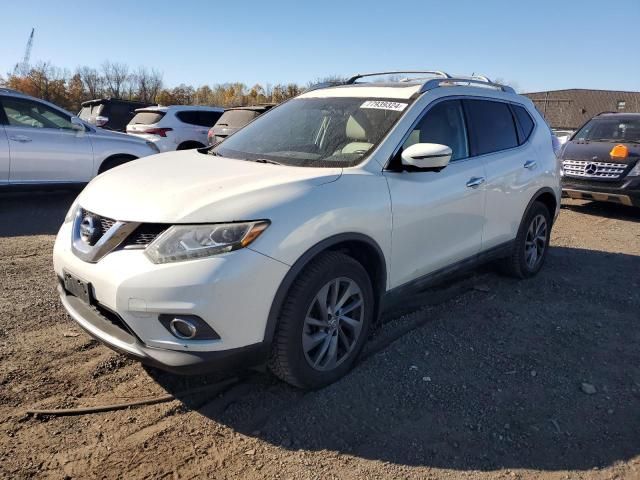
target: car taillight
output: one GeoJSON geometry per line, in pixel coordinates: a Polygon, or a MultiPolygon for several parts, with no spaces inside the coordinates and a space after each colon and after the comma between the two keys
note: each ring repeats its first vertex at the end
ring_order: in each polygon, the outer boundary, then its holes
{"type": "Polygon", "coordinates": [[[157,135],[162,137],[166,137],[166,133],[173,130],[171,129],[173,128],[150,128],[148,129],[131,131],[131,133],[136,133],[140,134],[140,133],[153,135],[157,135]]]}

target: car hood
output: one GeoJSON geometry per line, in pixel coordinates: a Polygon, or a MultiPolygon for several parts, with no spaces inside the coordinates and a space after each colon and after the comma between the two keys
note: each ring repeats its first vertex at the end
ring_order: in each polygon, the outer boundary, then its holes
{"type": "Polygon", "coordinates": [[[285,166],[217,157],[201,153],[197,149],[160,154],[133,161],[108,171],[92,180],[79,196],[78,201],[83,208],[97,214],[117,220],[156,223],[184,223],[223,222],[267,218],[270,210],[286,202],[296,201],[310,189],[337,180],[342,172],[342,168],[317,168],[285,166]]]}
{"type": "Polygon", "coordinates": [[[561,153],[560,158],[564,160],[575,160],[622,163],[635,163],[640,156],[640,145],[635,144],[623,143],[583,141],[568,141],[563,146],[561,153]],[[618,158],[612,161],[610,154],[611,150],[618,144],[627,146],[629,153],[628,157],[625,159],[618,158]]]}

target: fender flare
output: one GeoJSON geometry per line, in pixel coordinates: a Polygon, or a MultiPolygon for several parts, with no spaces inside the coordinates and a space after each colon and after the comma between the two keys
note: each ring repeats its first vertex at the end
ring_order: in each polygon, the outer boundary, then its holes
{"type": "Polygon", "coordinates": [[[560,204],[560,202],[557,197],[556,192],[552,188],[548,187],[542,187],[533,195],[526,207],[523,213],[521,222],[522,222],[530,210],[533,204],[544,194],[548,193],[552,195],[556,201],[556,211],[550,212],[552,224],[553,224],[556,218],[556,212],[560,204]]]}
{"type": "Polygon", "coordinates": [[[278,317],[289,291],[295,280],[308,263],[319,254],[329,249],[334,246],[344,242],[353,241],[363,242],[367,244],[376,251],[381,269],[377,279],[371,278],[375,290],[380,290],[379,282],[382,282],[382,291],[378,291],[376,297],[376,307],[374,311],[374,322],[377,321],[380,311],[380,306],[382,297],[386,289],[387,271],[386,260],[382,250],[375,240],[368,236],[360,233],[352,232],[338,234],[327,238],[316,244],[303,253],[295,262],[291,267],[281,282],[274,297],[267,319],[264,336],[264,343],[271,345],[277,327],[278,317]]]}

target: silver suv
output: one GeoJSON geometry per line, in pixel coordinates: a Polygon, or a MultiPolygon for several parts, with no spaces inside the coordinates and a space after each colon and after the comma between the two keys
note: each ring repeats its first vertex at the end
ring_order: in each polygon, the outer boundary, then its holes
{"type": "Polygon", "coordinates": [[[97,129],[68,112],[48,102],[8,89],[0,88],[0,187],[15,186],[68,186],[85,184],[98,174],[134,159],[158,153],[158,149],[150,142],[123,134],[97,129]]]}

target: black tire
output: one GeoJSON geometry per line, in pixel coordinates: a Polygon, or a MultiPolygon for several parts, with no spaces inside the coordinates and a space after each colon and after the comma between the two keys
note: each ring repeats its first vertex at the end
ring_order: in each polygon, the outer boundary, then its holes
{"type": "Polygon", "coordinates": [[[514,245],[512,252],[509,257],[502,260],[501,270],[507,275],[518,278],[523,279],[532,277],[538,273],[543,265],[548,251],[551,228],[551,215],[547,207],[542,202],[534,202],[521,223],[514,245]],[[530,232],[534,227],[533,222],[541,217],[543,218],[546,226],[544,237],[544,244],[541,253],[539,247],[542,243],[534,241],[534,246],[538,246],[537,250],[535,263],[531,264],[529,260],[532,258],[528,254],[528,245],[530,245],[530,232]]]}
{"type": "MultiPolygon", "coordinates": [[[[374,296],[370,278],[362,265],[350,256],[337,252],[324,252],[314,259],[305,267],[293,284],[280,313],[268,365],[270,369],[277,377],[294,386],[305,389],[313,389],[325,386],[341,378],[351,369],[368,337],[374,314],[374,296]],[[353,336],[350,350],[345,349],[344,332],[351,329],[334,316],[333,332],[323,327],[314,327],[326,334],[325,340],[330,335],[335,336],[335,349],[343,349],[343,358],[336,366],[326,370],[319,370],[311,365],[311,361],[308,357],[310,350],[305,351],[303,347],[303,335],[309,335],[309,326],[305,320],[316,304],[317,296],[329,283],[344,281],[350,288],[354,283],[359,289],[355,297],[348,298],[362,299],[361,307],[357,308],[357,316],[361,318],[359,333],[353,336]]],[[[341,354],[337,352],[336,359],[341,354]]]]}
{"type": "Polygon", "coordinates": [[[179,145],[178,144],[177,150],[184,150],[202,148],[204,147],[204,145],[198,142],[192,141],[186,141],[188,142],[184,142],[179,145]]]}
{"type": "Polygon", "coordinates": [[[115,156],[117,157],[112,157],[105,160],[101,165],[99,169],[98,174],[103,173],[111,169],[129,162],[137,158],[130,156],[115,156]]]}

